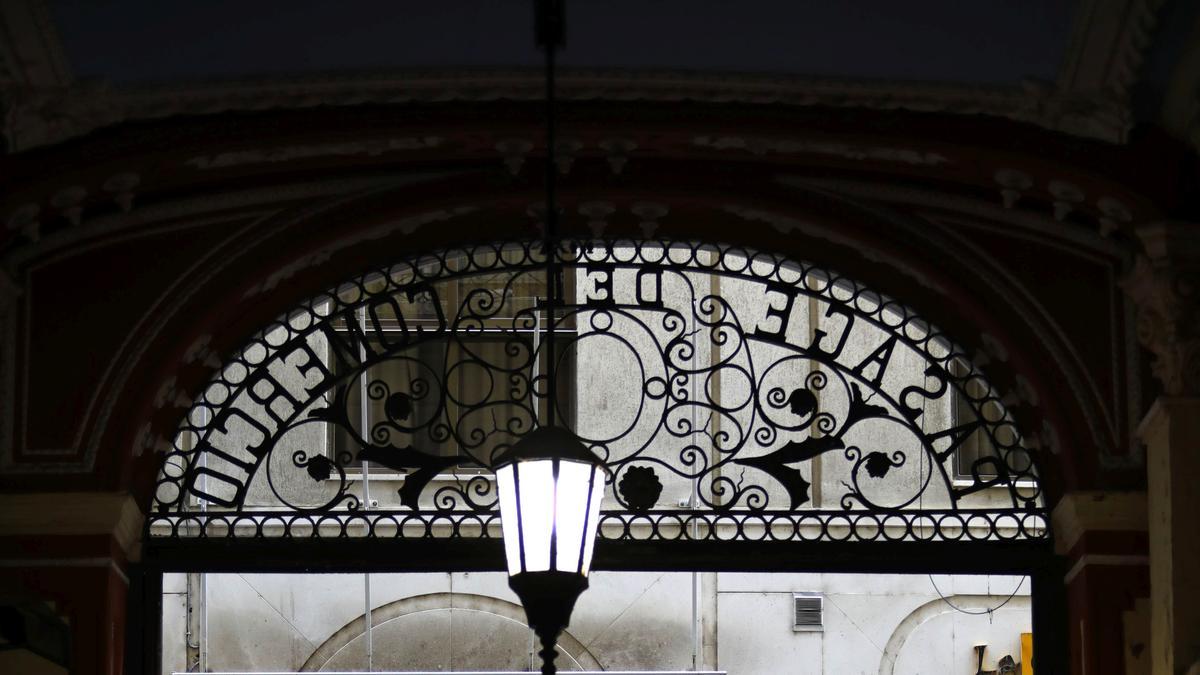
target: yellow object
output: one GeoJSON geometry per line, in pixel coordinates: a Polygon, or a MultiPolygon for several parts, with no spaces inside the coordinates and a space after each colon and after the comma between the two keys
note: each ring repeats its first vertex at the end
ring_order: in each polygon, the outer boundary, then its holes
{"type": "Polygon", "coordinates": [[[1032,658],[1033,654],[1032,633],[1023,633],[1020,635],[1021,655],[1021,675],[1033,675],[1033,662],[1032,658]]]}

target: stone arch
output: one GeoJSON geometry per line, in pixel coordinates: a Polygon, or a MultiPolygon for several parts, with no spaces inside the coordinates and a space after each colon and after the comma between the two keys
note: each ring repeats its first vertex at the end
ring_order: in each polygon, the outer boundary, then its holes
{"type": "MultiPolygon", "coordinates": [[[[509,601],[490,596],[468,593],[440,592],[402,598],[372,609],[373,626],[377,627],[396,619],[421,613],[445,610],[456,610],[478,612],[527,627],[523,608],[509,601]]],[[[367,618],[363,615],[351,621],[335,632],[317,647],[301,667],[300,672],[318,671],[342,649],[365,632],[367,618]]],[[[575,663],[589,670],[605,670],[598,659],[567,629],[558,639],[558,649],[575,663]]]]}
{"type": "Polygon", "coordinates": [[[1004,596],[972,594],[954,594],[945,599],[941,598],[924,603],[911,612],[895,627],[886,644],[880,662],[878,675],[894,675],[896,662],[908,638],[925,623],[940,616],[957,611],[949,603],[968,611],[984,611],[996,607],[1000,602],[1005,602],[1005,608],[1017,610],[1023,609],[1028,611],[1030,604],[1029,597],[1014,597],[1007,600],[1004,596]]]}

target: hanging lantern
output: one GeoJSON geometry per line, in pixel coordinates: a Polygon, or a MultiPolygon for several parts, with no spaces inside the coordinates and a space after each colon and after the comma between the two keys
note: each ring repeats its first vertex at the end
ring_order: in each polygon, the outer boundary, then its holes
{"type": "Polygon", "coordinates": [[[556,673],[553,663],[557,638],[567,626],[577,598],[586,589],[605,482],[605,470],[602,461],[565,430],[546,426],[527,435],[497,462],[495,469],[510,586],[522,601],[530,625],[542,642],[543,674],[556,673]]]}

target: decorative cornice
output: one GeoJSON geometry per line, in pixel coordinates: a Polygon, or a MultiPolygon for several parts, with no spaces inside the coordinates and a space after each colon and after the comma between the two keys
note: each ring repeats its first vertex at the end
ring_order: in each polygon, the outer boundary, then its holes
{"type": "MultiPolygon", "coordinates": [[[[180,114],[201,115],[225,112],[377,104],[504,101],[537,101],[544,95],[540,70],[494,70],[490,71],[427,71],[367,76],[314,77],[179,85],[149,88],[119,88],[96,83],[13,93],[6,132],[14,151],[61,142],[106,126],[132,121],[157,119],[180,114]]],[[[1006,118],[1069,134],[1117,143],[1124,140],[1133,118],[1123,101],[1104,93],[1063,93],[1052,87],[1029,84],[1017,87],[821,79],[803,77],[656,71],[567,70],[560,77],[560,99],[674,103],[684,101],[876,109],[987,115],[1006,118]]]]}
{"type": "Polygon", "coordinates": [[[49,9],[44,0],[7,0],[0,4],[0,85],[41,88],[66,86],[72,79],[68,62],[59,40],[49,9]]]}
{"type": "Polygon", "coordinates": [[[1165,0],[1082,0],[1075,11],[1075,22],[1059,80],[1060,91],[1083,92],[1107,91],[1125,99],[1135,81],[1158,24],[1158,15],[1165,0]]]}
{"type": "Polygon", "coordinates": [[[1143,225],[1137,229],[1146,253],[1138,256],[1133,270],[1121,285],[1137,306],[1137,329],[1139,340],[1155,357],[1151,368],[1168,395],[1200,395],[1200,224],[1176,222],[1163,222],[1143,225]]]}
{"type": "Polygon", "coordinates": [[[440,146],[445,140],[435,136],[379,139],[330,143],[316,143],[296,145],[267,149],[255,149],[198,156],[185,160],[183,164],[202,170],[220,169],[247,165],[283,163],[313,158],[324,158],[342,156],[368,156],[373,157],[396,151],[430,149],[440,146]]]}
{"type": "Polygon", "coordinates": [[[866,147],[837,141],[769,137],[763,136],[701,136],[692,138],[692,146],[716,150],[748,152],[757,156],[772,154],[788,155],[809,154],[823,155],[859,161],[869,160],[918,166],[937,166],[947,164],[950,160],[942,154],[895,146],[866,147]]]}
{"type": "Polygon", "coordinates": [[[413,179],[387,175],[364,178],[354,177],[282,183],[274,186],[229,191],[126,210],[123,205],[127,200],[132,208],[134,194],[131,182],[136,173],[123,173],[106,180],[100,189],[110,195],[121,208],[120,213],[112,213],[84,221],[86,226],[60,229],[45,236],[31,237],[28,233],[36,230],[38,208],[36,204],[24,205],[10,216],[10,229],[25,232],[30,243],[0,251],[0,269],[16,270],[33,259],[111,236],[130,229],[159,227],[171,223],[170,227],[182,229],[204,222],[227,222],[241,217],[253,218],[277,211],[286,205],[310,199],[323,199],[392,185],[413,179]],[[119,187],[126,187],[128,191],[113,191],[115,179],[123,176],[127,178],[119,187]],[[27,220],[22,214],[31,214],[27,220]]]}

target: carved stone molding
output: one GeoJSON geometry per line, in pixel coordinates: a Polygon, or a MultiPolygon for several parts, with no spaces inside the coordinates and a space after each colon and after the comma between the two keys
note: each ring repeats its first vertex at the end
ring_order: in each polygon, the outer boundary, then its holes
{"type": "Polygon", "coordinates": [[[1173,68],[1165,89],[1162,107],[1162,122],[1168,130],[1194,147],[1200,148],[1200,21],[1193,29],[1184,49],[1173,68]]]}
{"type": "Polygon", "coordinates": [[[1110,91],[1124,97],[1135,82],[1146,52],[1153,40],[1164,0],[1081,0],[1075,12],[1075,21],[1064,64],[1060,73],[1059,88],[1065,91],[1110,91]]]}
{"type": "Polygon", "coordinates": [[[134,498],[129,493],[89,492],[60,492],[54,493],[10,494],[0,496],[0,536],[15,537],[109,535],[129,559],[135,560],[140,556],[141,536],[144,517],[134,498]]]}
{"type": "Polygon", "coordinates": [[[54,26],[52,14],[48,3],[43,0],[7,0],[0,4],[0,50],[0,84],[28,87],[52,87],[65,85],[72,81],[70,67],[54,26]]]}
{"type": "Polygon", "coordinates": [[[858,146],[840,142],[776,138],[757,136],[695,136],[691,142],[696,147],[720,150],[749,152],[758,156],[773,154],[791,155],[802,154],[818,154],[854,160],[872,160],[914,165],[936,166],[946,164],[951,160],[941,154],[902,147],[880,147],[858,146]]]}
{"type": "Polygon", "coordinates": [[[185,160],[184,164],[202,170],[208,170],[259,164],[284,163],[313,158],[340,156],[365,156],[374,157],[397,151],[431,149],[441,145],[445,139],[434,136],[378,139],[335,143],[319,143],[267,149],[255,149],[198,156],[185,160]]]}
{"type": "Polygon", "coordinates": [[[1121,284],[1137,307],[1137,332],[1140,341],[1155,357],[1151,368],[1168,395],[1200,395],[1200,265],[1200,223],[1164,222],[1139,226],[1138,231],[1145,248],[1145,254],[1138,256],[1133,271],[1121,284]]]}
{"type": "MultiPolygon", "coordinates": [[[[541,72],[534,70],[503,71],[426,71],[362,77],[339,76],[173,85],[160,87],[114,87],[99,83],[82,83],[66,87],[40,88],[14,93],[6,131],[14,151],[65,141],[105,126],[131,121],[158,119],[178,114],[198,115],[225,112],[355,105],[461,101],[540,100],[542,92],[541,72]]],[[[702,102],[817,106],[991,115],[1029,123],[1048,129],[1113,142],[1123,142],[1133,120],[1125,100],[1106,92],[1065,92],[1050,85],[994,86],[822,79],[793,76],[700,74],[664,71],[565,70],[560,77],[561,99],[651,102],[702,102]]]]}
{"type": "Polygon", "coordinates": [[[1117,492],[1085,491],[1066,493],[1052,512],[1052,522],[1055,533],[1055,549],[1060,555],[1067,554],[1087,532],[1111,532],[1146,531],[1148,527],[1147,496],[1145,492],[1117,492]]]}

